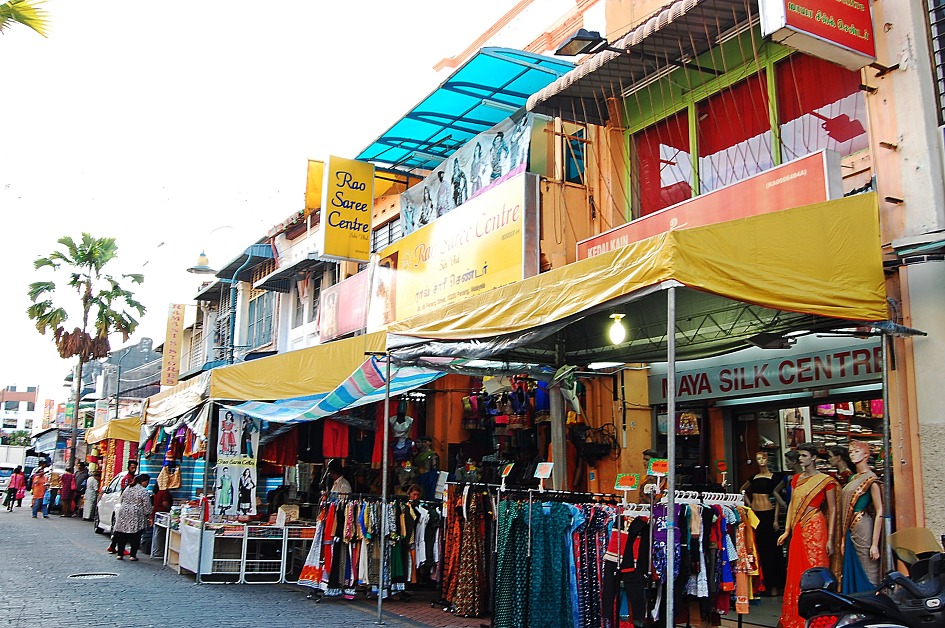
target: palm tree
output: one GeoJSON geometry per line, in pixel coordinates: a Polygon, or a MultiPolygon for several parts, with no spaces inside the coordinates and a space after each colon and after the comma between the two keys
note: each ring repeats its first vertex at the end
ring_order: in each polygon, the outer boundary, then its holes
{"type": "Polygon", "coordinates": [[[37,7],[45,0],[10,0],[0,4],[0,33],[9,28],[14,24],[21,24],[31,28],[41,35],[45,37],[48,24],[48,12],[37,7]]]}
{"type": "MultiPolygon", "coordinates": [[[[54,306],[52,297],[57,287],[53,281],[37,281],[30,284],[28,294],[33,303],[27,310],[27,315],[34,321],[36,329],[44,335],[51,330],[61,358],[78,357],[76,377],[77,392],[72,421],[71,465],[75,463],[78,409],[81,398],[82,365],[94,359],[107,357],[110,350],[109,334],[120,333],[126,342],[139,323],[129,310],[134,310],[142,317],[147,309],[134,298],[133,293],[123,288],[115,278],[102,272],[104,266],[118,256],[115,238],[96,238],[84,232],[78,245],[70,236],[63,236],[57,241],[61,248],[52,252],[48,257],[40,257],[34,261],[34,269],[39,270],[49,266],[55,272],[61,268],[68,272],[67,286],[78,293],[81,309],[81,326],[68,333],[62,325],[68,320],[68,312],[62,307],[54,306]],[[90,322],[93,326],[94,336],[89,333],[90,322]]],[[[125,274],[120,277],[138,284],[143,283],[143,274],[125,274]]]]}

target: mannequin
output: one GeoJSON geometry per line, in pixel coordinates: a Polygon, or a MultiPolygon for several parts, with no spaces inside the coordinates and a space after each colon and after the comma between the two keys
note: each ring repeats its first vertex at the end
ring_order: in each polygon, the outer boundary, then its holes
{"type": "Polygon", "coordinates": [[[410,432],[414,418],[404,415],[396,415],[390,417],[391,432],[394,438],[393,449],[393,457],[396,462],[403,463],[412,456],[414,443],[409,437],[410,432]]]}
{"type": "Polygon", "coordinates": [[[840,500],[841,533],[842,573],[837,575],[841,578],[841,591],[846,594],[873,590],[880,583],[881,561],[880,543],[882,536],[883,503],[879,479],[869,467],[870,448],[865,442],[852,441],[849,446],[849,456],[855,467],[855,472],[841,491],[840,500]]]}
{"type": "Polygon", "coordinates": [[[801,576],[807,569],[819,566],[828,567],[830,558],[834,551],[834,540],[836,515],[837,483],[833,478],[816,470],[817,445],[813,443],[804,443],[798,446],[798,463],[803,471],[791,479],[792,495],[788,508],[785,532],[777,539],[780,546],[790,537],[786,581],[780,623],[784,628],[803,628],[805,622],[798,614],[797,605],[800,589],[799,585],[801,576]],[[826,517],[820,508],[826,504],[826,517]]]}
{"type": "Polygon", "coordinates": [[[854,467],[847,448],[839,446],[833,446],[828,449],[827,455],[828,463],[837,469],[837,473],[836,478],[841,486],[845,485],[854,472],[854,467]]]}
{"type": "Polygon", "coordinates": [[[760,451],[754,456],[760,470],[753,477],[741,487],[747,505],[751,507],[760,521],[756,529],[756,541],[767,595],[772,596],[778,595],[783,588],[785,567],[782,553],[777,544],[778,523],[780,510],[785,504],[775,489],[779,483],[772,472],[768,468],[769,460],[767,452],[760,451]]]}

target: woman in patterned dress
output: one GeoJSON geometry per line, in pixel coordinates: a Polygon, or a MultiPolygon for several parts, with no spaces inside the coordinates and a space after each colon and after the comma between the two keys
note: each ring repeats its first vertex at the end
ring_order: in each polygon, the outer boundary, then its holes
{"type": "Polygon", "coordinates": [[[125,546],[130,544],[130,561],[138,561],[137,555],[143,531],[151,524],[152,505],[150,495],[146,488],[152,478],[147,474],[139,474],[135,479],[122,493],[116,519],[114,536],[117,548],[117,560],[123,560],[125,546]]]}

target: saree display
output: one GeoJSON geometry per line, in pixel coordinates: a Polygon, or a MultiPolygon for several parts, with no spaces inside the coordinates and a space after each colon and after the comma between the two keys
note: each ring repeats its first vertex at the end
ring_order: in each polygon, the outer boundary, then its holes
{"type": "Polygon", "coordinates": [[[880,560],[873,560],[870,555],[875,523],[875,514],[872,510],[871,487],[879,479],[871,470],[853,475],[840,493],[841,539],[838,549],[841,554],[842,574],[838,574],[841,579],[841,591],[845,594],[874,590],[880,580],[881,567],[880,560]]]}
{"type": "Polygon", "coordinates": [[[803,628],[805,621],[797,614],[797,603],[800,591],[799,584],[801,575],[809,568],[829,565],[829,556],[827,552],[828,530],[826,518],[820,509],[827,491],[836,489],[837,485],[834,479],[824,473],[817,473],[807,478],[797,475],[792,480],[793,491],[788,510],[788,521],[793,522],[788,555],[787,575],[780,624],[785,628],[803,628]]]}

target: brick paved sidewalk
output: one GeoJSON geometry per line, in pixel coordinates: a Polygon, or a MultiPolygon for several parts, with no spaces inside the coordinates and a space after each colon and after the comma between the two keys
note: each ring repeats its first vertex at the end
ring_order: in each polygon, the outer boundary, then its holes
{"type": "MultiPolygon", "coordinates": [[[[189,626],[220,628],[236,625],[269,625],[376,626],[376,600],[325,600],[318,604],[306,598],[307,589],[293,585],[196,585],[192,576],[179,575],[141,554],[140,562],[118,561],[106,552],[108,537],[94,533],[90,522],[53,516],[48,519],[32,519],[26,504],[13,512],[0,511],[0,617],[11,627],[58,626],[95,626],[173,628],[189,626]],[[69,575],[113,573],[115,577],[76,580],[69,575]]],[[[409,602],[387,601],[384,607],[385,624],[397,627],[442,627],[477,628],[488,620],[468,620],[429,606],[429,598],[417,593],[409,602]]]]}

